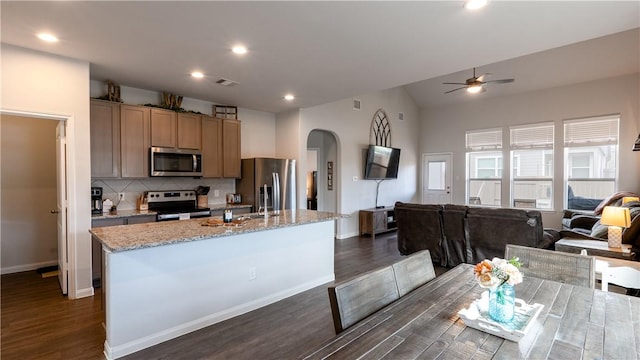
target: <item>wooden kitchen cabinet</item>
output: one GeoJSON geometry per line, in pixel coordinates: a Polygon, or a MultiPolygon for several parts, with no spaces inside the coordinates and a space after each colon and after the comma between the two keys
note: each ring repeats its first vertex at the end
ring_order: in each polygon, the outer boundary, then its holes
{"type": "Polygon", "coordinates": [[[91,154],[91,178],[116,178],[120,176],[120,104],[112,102],[92,99],[90,102],[90,132],[91,154]]]}
{"type": "Polygon", "coordinates": [[[387,208],[375,208],[363,210],[360,210],[359,215],[359,221],[360,235],[369,234],[374,239],[376,234],[397,229],[397,224],[396,224],[394,208],[392,206],[387,208]]]}
{"type": "Polygon", "coordinates": [[[121,152],[121,174],[122,178],[141,178],[149,176],[150,118],[150,109],[140,106],[120,105],[120,120],[121,130],[120,134],[121,152]]]}
{"type": "Polygon", "coordinates": [[[202,121],[200,115],[189,113],[177,113],[177,147],[185,149],[193,149],[202,150],[202,121]]]}
{"type": "Polygon", "coordinates": [[[202,115],[201,120],[202,157],[203,161],[203,177],[208,178],[219,178],[223,176],[222,167],[222,163],[223,159],[222,155],[223,151],[222,130],[222,119],[202,115]]]}
{"type": "Polygon", "coordinates": [[[175,148],[177,147],[177,112],[155,108],[150,109],[150,116],[151,146],[175,148]]]}
{"type": "Polygon", "coordinates": [[[228,178],[241,178],[241,123],[239,120],[223,119],[222,131],[223,141],[223,177],[228,178]]]}

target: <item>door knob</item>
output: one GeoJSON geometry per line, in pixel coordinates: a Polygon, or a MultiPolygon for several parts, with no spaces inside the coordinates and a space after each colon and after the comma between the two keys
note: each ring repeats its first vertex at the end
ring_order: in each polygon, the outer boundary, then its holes
{"type": "Polygon", "coordinates": [[[60,211],[56,209],[53,209],[49,211],[53,214],[56,214],[60,212],[60,211]]]}

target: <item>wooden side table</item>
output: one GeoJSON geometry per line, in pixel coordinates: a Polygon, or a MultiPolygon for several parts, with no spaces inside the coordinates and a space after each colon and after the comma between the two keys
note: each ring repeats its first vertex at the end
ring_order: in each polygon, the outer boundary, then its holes
{"type": "Polygon", "coordinates": [[[359,212],[359,225],[360,235],[369,234],[374,240],[376,234],[397,229],[397,225],[395,219],[394,207],[386,207],[384,208],[376,208],[361,210],[359,212]]]}
{"type": "Polygon", "coordinates": [[[627,260],[631,260],[631,245],[623,243],[621,248],[614,248],[608,247],[607,241],[591,240],[563,238],[555,243],[555,250],[570,253],[581,253],[581,250],[586,250],[588,255],[622,259],[627,260]]]}

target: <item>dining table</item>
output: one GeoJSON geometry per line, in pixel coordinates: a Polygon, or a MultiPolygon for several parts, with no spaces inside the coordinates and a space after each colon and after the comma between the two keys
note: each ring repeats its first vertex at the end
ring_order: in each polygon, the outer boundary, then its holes
{"type": "Polygon", "coordinates": [[[355,324],[301,357],[305,359],[543,359],[614,359],[619,360],[640,359],[640,298],[557,282],[529,276],[525,276],[522,283],[515,286],[516,297],[528,304],[539,304],[543,306],[535,319],[531,321],[524,336],[516,342],[467,326],[457,312],[467,308],[487,290],[479,286],[471,264],[460,264],[355,324]]]}

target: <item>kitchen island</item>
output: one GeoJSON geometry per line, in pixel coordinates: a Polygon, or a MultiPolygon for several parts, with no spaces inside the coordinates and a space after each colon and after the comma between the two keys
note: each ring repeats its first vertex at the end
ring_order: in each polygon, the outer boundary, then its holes
{"type": "Polygon", "coordinates": [[[221,226],[212,218],[206,218],[91,229],[94,238],[102,244],[104,260],[103,288],[106,314],[106,337],[104,354],[109,359],[114,359],[261,307],[334,280],[334,226],[335,214],[305,210],[285,210],[278,216],[262,217],[252,216],[247,220],[237,220],[232,224],[221,226]]]}

